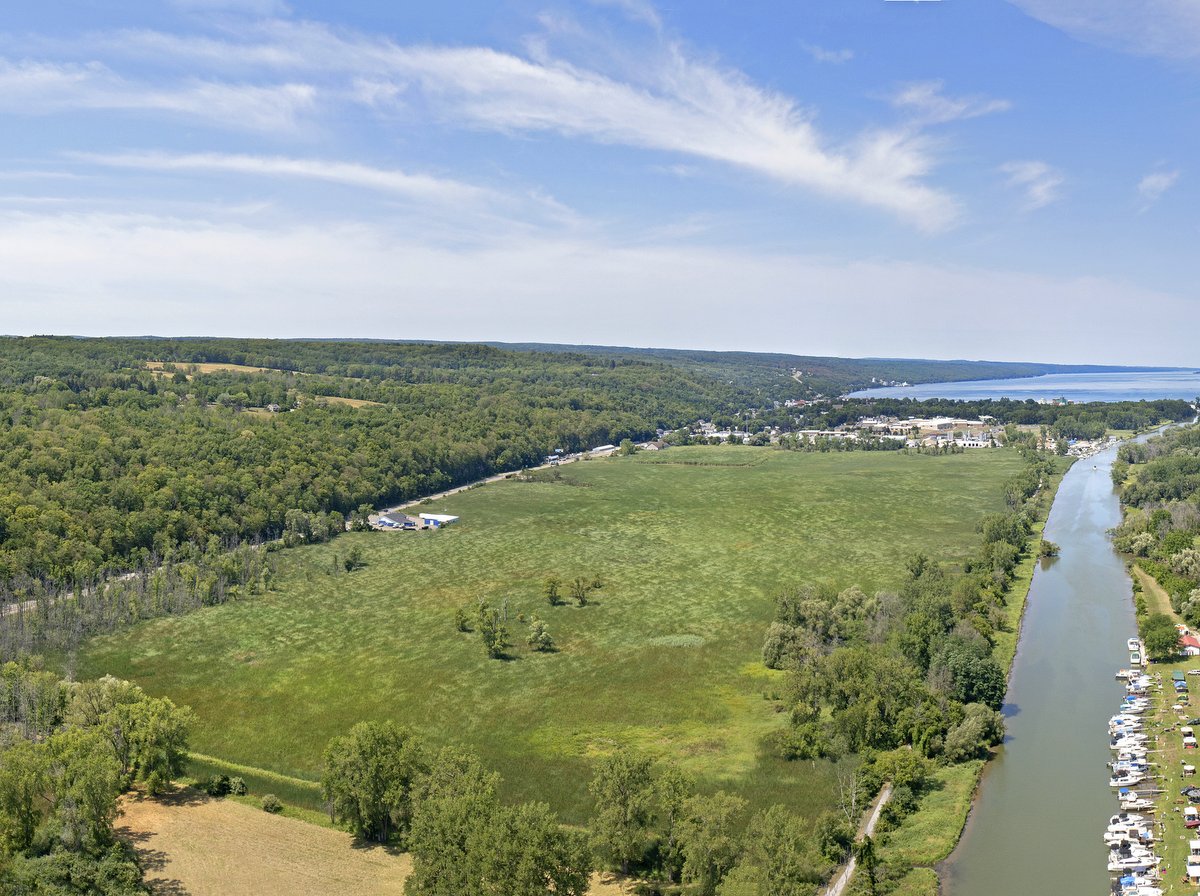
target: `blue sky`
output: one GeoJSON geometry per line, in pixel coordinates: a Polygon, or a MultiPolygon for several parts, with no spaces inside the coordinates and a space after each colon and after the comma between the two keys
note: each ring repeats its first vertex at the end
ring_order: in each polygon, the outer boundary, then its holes
{"type": "Polygon", "coordinates": [[[1200,5],[1193,0],[826,0],[788,3],[609,0],[427,3],[177,0],[164,2],[9,4],[0,27],[0,332],[332,336],[568,342],[826,354],[1196,365],[1200,194],[1200,5]]]}

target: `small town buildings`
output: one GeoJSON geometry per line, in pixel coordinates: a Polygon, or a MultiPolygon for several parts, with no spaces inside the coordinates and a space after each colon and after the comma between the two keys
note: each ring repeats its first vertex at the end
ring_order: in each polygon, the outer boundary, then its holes
{"type": "Polygon", "coordinates": [[[399,511],[393,511],[380,515],[378,523],[381,528],[413,530],[419,527],[418,521],[399,511]]]}

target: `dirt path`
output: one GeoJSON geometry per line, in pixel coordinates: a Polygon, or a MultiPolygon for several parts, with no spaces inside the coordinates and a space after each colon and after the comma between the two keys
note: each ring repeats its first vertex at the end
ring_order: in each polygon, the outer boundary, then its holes
{"type": "MultiPolygon", "coordinates": [[[[891,796],[891,783],[885,783],[871,811],[859,829],[858,839],[873,834],[881,813],[891,796]]],[[[852,855],[844,869],[833,882],[826,892],[824,896],[841,896],[853,876],[858,860],[852,855]]]]}
{"type": "Polygon", "coordinates": [[[553,466],[565,465],[579,460],[582,455],[569,455],[564,457],[556,464],[544,464],[519,471],[512,471],[496,474],[481,480],[456,487],[440,492],[420,497],[405,503],[377,511],[371,515],[371,522],[376,521],[381,514],[407,509],[416,506],[427,500],[439,500],[468,490],[478,486],[503,480],[520,472],[527,474],[551,468],[553,466]]]}

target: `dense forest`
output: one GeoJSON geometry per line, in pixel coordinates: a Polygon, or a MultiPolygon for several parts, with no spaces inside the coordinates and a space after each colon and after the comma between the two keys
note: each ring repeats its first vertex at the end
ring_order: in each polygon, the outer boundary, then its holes
{"type": "Polygon", "coordinates": [[[44,338],[2,340],[0,353],[0,584],[32,579],[60,585],[88,581],[98,573],[141,568],[185,545],[231,544],[280,537],[288,526],[288,511],[301,512],[329,528],[328,514],[348,515],[362,507],[400,501],[536,462],[556,448],[572,451],[628,437],[643,438],[719,409],[736,411],[745,398],[729,385],[648,362],[620,363],[581,356],[521,354],[485,347],[246,341],[86,340],[44,338]],[[212,365],[270,365],[273,370],[212,369],[212,365]],[[145,369],[152,359],[168,369],[145,369]]]}
{"type": "Polygon", "coordinates": [[[1200,427],[1192,426],[1171,431],[1143,443],[1123,445],[1113,468],[1113,480],[1120,487],[1125,513],[1123,524],[1116,530],[1114,544],[1121,550],[1136,557],[1139,565],[1152,575],[1169,593],[1173,607],[1191,625],[1200,627],[1200,427]]]}

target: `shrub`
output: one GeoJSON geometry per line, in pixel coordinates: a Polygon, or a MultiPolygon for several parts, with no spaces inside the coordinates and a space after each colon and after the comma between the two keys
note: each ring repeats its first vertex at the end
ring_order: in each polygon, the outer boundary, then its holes
{"type": "Polygon", "coordinates": [[[217,774],[212,776],[200,785],[200,789],[210,796],[217,797],[221,797],[227,795],[230,791],[230,781],[229,777],[223,774],[217,774]]]}
{"type": "Polygon", "coordinates": [[[236,795],[246,795],[248,791],[247,785],[242,777],[231,777],[229,780],[229,793],[236,795]]]}
{"type": "Polygon", "coordinates": [[[263,795],[261,802],[262,809],[269,813],[275,814],[281,812],[283,808],[283,803],[273,794],[269,793],[263,795]]]}

